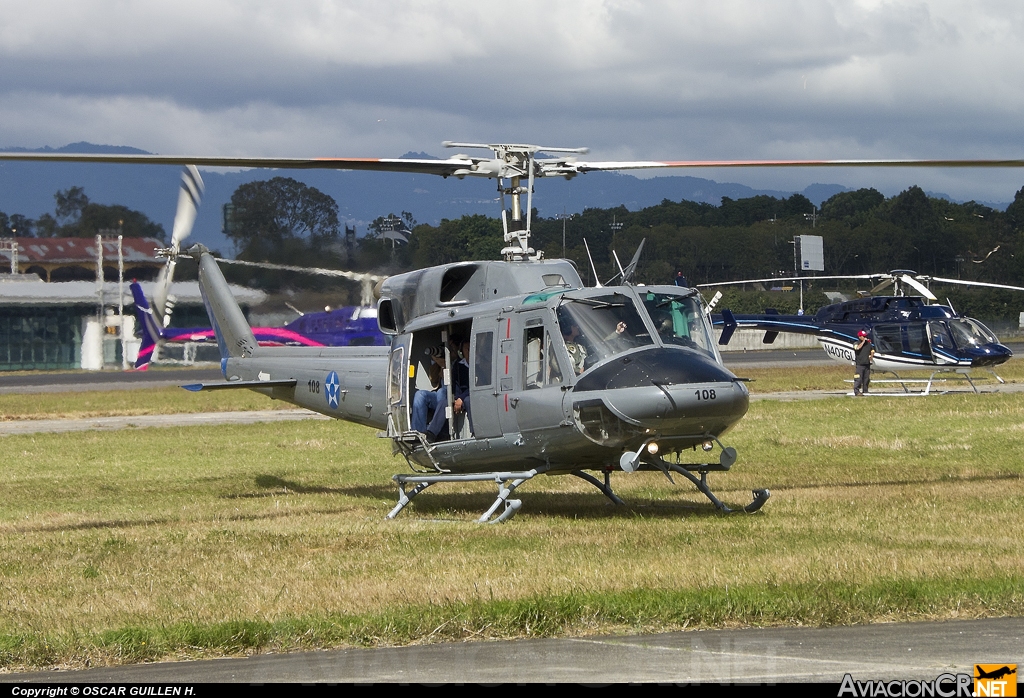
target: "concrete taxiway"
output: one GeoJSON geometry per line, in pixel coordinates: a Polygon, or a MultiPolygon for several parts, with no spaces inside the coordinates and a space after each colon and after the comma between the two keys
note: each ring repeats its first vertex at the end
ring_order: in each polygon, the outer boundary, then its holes
{"type": "Polygon", "coordinates": [[[618,636],[436,644],[394,648],[338,650],[184,662],[173,662],[84,670],[0,675],[0,682],[56,682],[179,683],[200,682],[289,683],[339,682],[468,683],[568,682],[581,683],[660,682],[671,683],[742,683],[841,682],[847,672],[856,680],[933,680],[943,673],[971,674],[975,663],[1024,665],[1024,617],[980,620],[882,624],[821,628],[762,628],[678,632],[638,636],[618,636]]]}

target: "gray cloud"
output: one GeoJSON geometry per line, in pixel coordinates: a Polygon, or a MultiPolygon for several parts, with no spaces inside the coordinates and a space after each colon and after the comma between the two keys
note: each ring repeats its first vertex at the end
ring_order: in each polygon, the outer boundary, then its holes
{"type": "MultiPolygon", "coordinates": [[[[269,155],[396,155],[409,150],[439,153],[442,139],[511,140],[591,147],[594,158],[1019,157],[1024,79],[1024,11],[1014,2],[801,1],[637,2],[626,1],[493,4],[474,2],[232,2],[128,3],[0,2],[5,21],[0,28],[0,145],[57,145],[80,140],[132,145],[156,152],[269,155]]],[[[779,188],[826,180],[899,189],[915,182],[960,198],[1008,200],[1024,180],[1024,172],[702,172],[698,175],[779,188]]]]}

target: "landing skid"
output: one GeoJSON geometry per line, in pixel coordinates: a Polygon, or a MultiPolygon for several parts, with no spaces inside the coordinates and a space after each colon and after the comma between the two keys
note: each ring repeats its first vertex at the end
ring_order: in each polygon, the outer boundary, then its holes
{"type": "Polygon", "coordinates": [[[752,490],[753,501],[741,509],[734,509],[728,506],[716,497],[707,484],[707,473],[712,470],[723,471],[729,469],[715,464],[691,465],[686,465],[671,463],[662,459],[658,459],[665,468],[682,475],[693,483],[695,487],[709,499],[718,510],[727,513],[735,513],[741,511],[748,513],[756,512],[767,502],[771,495],[769,489],[762,489],[752,490]],[[699,473],[699,478],[691,472],[691,469],[699,473]]]}
{"type": "MultiPolygon", "coordinates": [[[[981,393],[967,369],[956,369],[952,371],[945,369],[939,369],[932,372],[928,379],[910,379],[901,377],[896,371],[886,370],[876,371],[896,376],[892,379],[871,379],[870,384],[895,384],[900,386],[904,392],[865,393],[865,395],[885,396],[906,395],[915,395],[946,394],[951,392],[947,389],[940,392],[933,392],[933,386],[938,383],[945,384],[948,379],[959,377],[967,381],[974,393],[981,393]],[[923,389],[915,390],[910,387],[916,384],[924,384],[923,389]],[[937,381],[936,376],[941,376],[937,381]]],[[[1005,380],[1000,377],[994,370],[984,367],[1000,384],[1005,384],[1005,380]]],[[[847,379],[847,383],[854,382],[847,379]]]]}
{"type": "Polygon", "coordinates": [[[394,519],[414,497],[432,485],[441,482],[453,482],[494,481],[498,488],[497,498],[488,510],[478,519],[476,523],[501,523],[511,518],[522,506],[521,500],[508,498],[518,486],[539,474],[540,470],[534,469],[529,471],[509,472],[499,472],[458,475],[411,475],[401,474],[393,476],[392,480],[399,486],[399,501],[393,510],[387,515],[386,519],[394,519]],[[413,489],[407,492],[405,487],[409,483],[415,483],[413,489]],[[504,508],[496,517],[495,515],[503,504],[504,508]]]}
{"type": "Polygon", "coordinates": [[[625,502],[612,491],[610,484],[610,471],[604,471],[605,479],[603,483],[593,476],[580,470],[569,473],[592,484],[597,488],[616,505],[625,505],[625,502]]]}
{"type": "MultiPolygon", "coordinates": [[[[432,485],[445,482],[469,482],[492,481],[497,485],[498,494],[493,504],[476,522],[494,524],[506,521],[513,517],[523,505],[520,499],[510,499],[511,494],[523,483],[546,471],[546,467],[524,471],[496,472],[458,475],[452,474],[397,474],[391,479],[397,484],[399,492],[398,503],[385,518],[394,520],[412,499],[432,485]],[[411,484],[413,489],[406,489],[411,484]]],[[[757,511],[770,499],[770,491],[766,489],[752,490],[753,501],[741,509],[733,509],[718,499],[707,484],[707,474],[711,471],[728,471],[735,458],[735,451],[729,448],[723,455],[722,462],[717,464],[685,464],[671,463],[659,457],[653,456],[643,458],[643,467],[660,470],[671,480],[670,472],[675,472],[685,477],[721,511],[727,513],[743,512],[752,513],[757,511]]],[[[625,505],[624,501],[613,492],[610,483],[610,470],[604,470],[604,482],[587,472],[576,470],[568,473],[593,485],[616,505],[625,505]]]]}

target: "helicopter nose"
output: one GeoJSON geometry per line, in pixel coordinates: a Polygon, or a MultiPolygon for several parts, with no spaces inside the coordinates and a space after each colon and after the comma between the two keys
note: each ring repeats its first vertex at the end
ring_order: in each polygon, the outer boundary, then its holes
{"type": "Polygon", "coordinates": [[[968,354],[971,359],[971,367],[979,367],[994,366],[1004,363],[1013,356],[1012,351],[1007,347],[998,343],[992,343],[968,349],[968,354]]]}
{"type": "Polygon", "coordinates": [[[713,432],[719,433],[740,419],[747,411],[749,404],[749,393],[742,383],[734,382],[696,383],[676,386],[660,385],[618,389],[609,393],[605,399],[610,408],[638,426],[668,434],[713,432]]]}
{"type": "Polygon", "coordinates": [[[749,407],[749,395],[746,386],[721,365],[690,349],[665,347],[651,349],[620,357],[589,372],[574,386],[574,393],[597,391],[606,405],[620,418],[635,426],[668,434],[720,433],[740,419],[749,407]]]}

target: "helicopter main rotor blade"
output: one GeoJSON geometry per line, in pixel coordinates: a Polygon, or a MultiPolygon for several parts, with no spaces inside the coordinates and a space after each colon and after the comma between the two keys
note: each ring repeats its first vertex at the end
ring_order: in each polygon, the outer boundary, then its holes
{"type": "Polygon", "coordinates": [[[868,293],[871,295],[874,295],[894,284],[894,278],[889,277],[885,279],[881,282],[870,289],[868,293]]]}
{"type": "Polygon", "coordinates": [[[730,285],[735,285],[751,283],[763,283],[781,281],[803,281],[826,280],[843,280],[874,279],[879,277],[879,275],[839,275],[835,276],[816,276],[794,277],[777,277],[719,282],[703,284],[696,284],[695,288],[703,288],[730,285]]]}
{"type": "MultiPolygon", "coordinates": [[[[359,170],[401,172],[463,177],[468,176],[492,178],[528,175],[516,158],[541,151],[541,146],[461,143],[451,143],[450,147],[488,148],[504,157],[472,157],[460,155],[443,160],[395,158],[355,158],[333,157],[299,158],[132,154],[31,153],[0,153],[0,161],[77,162],[120,164],[192,165],[202,167],[222,167],[359,170]]],[[[546,148],[551,153],[566,153],[566,157],[536,160],[536,177],[570,177],[592,171],[655,169],[748,168],[783,167],[909,167],[932,168],[1024,168],[1024,159],[931,159],[809,160],[695,160],[673,161],[578,161],[575,155],[586,151],[581,148],[546,148]]]]}
{"type": "Polygon", "coordinates": [[[937,299],[928,288],[909,275],[903,274],[900,278],[901,282],[910,286],[919,292],[923,296],[935,302],[937,299]]]}
{"type": "Polygon", "coordinates": [[[698,160],[688,161],[574,162],[570,165],[578,172],[641,169],[677,168],[731,168],[802,167],[806,168],[823,167],[908,167],[931,168],[1017,168],[1024,167],[1024,160],[1018,159],[939,159],[935,160],[915,159],[857,159],[855,160],[698,160]]]}
{"type": "Polygon", "coordinates": [[[385,171],[432,174],[443,176],[459,176],[459,171],[474,168],[479,161],[490,162],[490,158],[475,158],[457,157],[444,160],[413,159],[347,158],[333,158],[329,157],[309,158],[237,157],[136,154],[27,153],[26,153],[0,153],[0,161],[69,162],[118,164],[189,165],[201,167],[234,167],[288,169],[320,169],[385,171]]]}
{"type": "Polygon", "coordinates": [[[1024,287],[1020,287],[1016,286],[981,282],[976,282],[950,279],[938,277],[931,277],[932,281],[959,285],[983,287],[1004,289],[1009,290],[1024,291],[1024,287]]]}
{"type": "Polygon", "coordinates": [[[374,299],[379,297],[379,287],[375,292],[375,285],[379,285],[387,276],[356,272],[310,267],[306,267],[240,260],[218,259],[219,263],[235,264],[273,270],[277,270],[345,278],[361,283],[361,293],[360,306],[367,306],[373,305],[374,299]]]}

